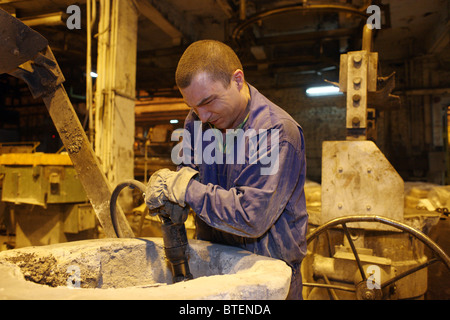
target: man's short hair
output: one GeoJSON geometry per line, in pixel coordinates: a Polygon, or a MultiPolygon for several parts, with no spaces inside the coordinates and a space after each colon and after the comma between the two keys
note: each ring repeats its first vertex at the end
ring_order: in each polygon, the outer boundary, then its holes
{"type": "Polygon", "coordinates": [[[185,51],[179,61],[177,68],[175,77],[177,85],[179,88],[183,89],[189,86],[193,78],[198,74],[202,72],[207,72],[213,81],[221,81],[226,89],[229,87],[232,75],[238,69],[243,70],[242,64],[234,51],[230,47],[223,43],[215,40],[201,40],[191,44],[185,51]]]}

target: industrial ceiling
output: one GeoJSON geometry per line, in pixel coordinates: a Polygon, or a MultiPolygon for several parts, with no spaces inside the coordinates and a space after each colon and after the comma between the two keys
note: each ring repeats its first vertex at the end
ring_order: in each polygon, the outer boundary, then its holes
{"type": "MultiPolygon", "coordinates": [[[[320,82],[324,80],[338,81],[339,54],[347,51],[361,49],[362,26],[370,15],[365,10],[369,4],[377,4],[382,10],[382,27],[374,33],[374,50],[380,52],[380,61],[392,61],[405,59],[430,53],[439,54],[444,65],[449,65],[448,35],[449,25],[447,20],[449,5],[448,0],[431,0],[427,1],[397,0],[370,1],[360,0],[314,1],[268,0],[166,0],[162,1],[148,0],[132,0],[139,11],[137,66],[137,89],[151,96],[178,96],[174,80],[174,73],[178,59],[186,47],[195,40],[206,39],[217,39],[230,44],[238,53],[243,62],[247,79],[257,82],[261,79],[268,79],[263,85],[275,87],[303,86],[312,82],[320,82]]],[[[86,48],[86,1],[60,0],[2,0],[0,8],[8,11],[20,19],[27,20],[45,15],[62,13],[60,21],[56,23],[44,18],[37,21],[32,27],[46,37],[69,82],[79,82],[78,88],[82,93],[85,74],[86,48]],[[66,10],[72,3],[80,6],[83,17],[81,29],[69,30],[65,24],[66,10]]],[[[92,51],[94,70],[96,54],[96,38],[94,35],[92,51]]],[[[99,31],[97,27],[98,16],[92,32],[95,36],[99,31]]]]}

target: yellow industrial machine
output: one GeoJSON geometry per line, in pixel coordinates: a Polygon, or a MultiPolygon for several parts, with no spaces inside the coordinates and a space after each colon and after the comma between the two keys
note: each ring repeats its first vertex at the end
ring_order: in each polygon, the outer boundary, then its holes
{"type": "Polygon", "coordinates": [[[2,212],[14,220],[16,238],[15,247],[50,244],[85,238],[91,238],[95,236],[97,223],[95,215],[71,161],[67,154],[23,153],[5,153],[0,155],[1,201],[7,204],[2,212]]]}

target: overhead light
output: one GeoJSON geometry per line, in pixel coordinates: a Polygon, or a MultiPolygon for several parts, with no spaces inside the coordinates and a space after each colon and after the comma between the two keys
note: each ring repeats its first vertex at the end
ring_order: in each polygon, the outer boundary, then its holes
{"type": "Polygon", "coordinates": [[[333,86],[319,86],[315,87],[311,87],[306,90],[306,92],[307,96],[311,97],[328,96],[335,95],[339,95],[343,94],[343,93],[339,91],[339,87],[333,86]]]}
{"type": "Polygon", "coordinates": [[[179,122],[179,120],[175,119],[170,120],[170,123],[173,124],[178,124],[179,122]]]}
{"type": "Polygon", "coordinates": [[[93,79],[94,78],[98,77],[98,74],[92,71],[91,70],[90,75],[93,79]]]}

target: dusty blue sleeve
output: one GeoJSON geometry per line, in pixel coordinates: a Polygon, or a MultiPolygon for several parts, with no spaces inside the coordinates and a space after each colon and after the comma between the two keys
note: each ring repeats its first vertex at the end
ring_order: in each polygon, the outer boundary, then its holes
{"type": "Polygon", "coordinates": [[[276,221],[285,208],[297,184],[301,182],[301,171],[304,164],[304,151],[303,146],[293,146],[289,141],[280,141],[279,148],[279,165],[276,173],[269,175],[262,175],[260,162],[244,165],[234,181],[235,186],[227,190],[220,186],[209,183],[205,184],[195,180],[190,181],[186,194],[186,201],[196,213],[198,217],[210,226],[225,232],[244,237],[257,238],[264,234],[276,221]]]}

